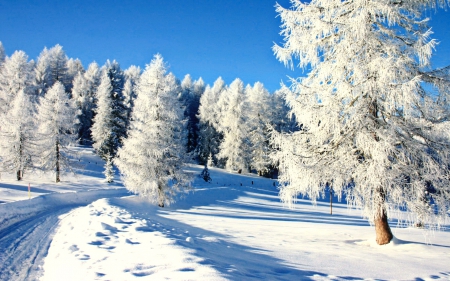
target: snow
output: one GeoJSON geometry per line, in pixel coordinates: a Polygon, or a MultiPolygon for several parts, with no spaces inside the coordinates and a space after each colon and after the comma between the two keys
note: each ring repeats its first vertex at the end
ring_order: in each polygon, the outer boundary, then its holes
{"type": "MultiPolygon", "coordinates": [[[[318,200],[316,207],[307,200],[299,199],[292,210],[281,203],[273,180],[247,174],[241,175],[214,168],[209,169],[213,182],[207,183],[197,176],[193,184],[195,191],[184,195],[169,207],[160,208],[150,204],[144,199],[126,192],[119,181],[112,185],[105,184],[102,173],[103,163],[89,148],[79,148],[79,156],[86,169],[76,177],[66,175],[60,184],[49,184],[53,175],[42,175],[33,179],[32,184],[36,189],[32,199],[28,200],[25,180],[22,185],[2,174],[0,201],[17,201],[0,205],[0,280],[262,280],[448,280],[450,276],[450,232],[446,229],[437,233],[413,228],[395,228],[395,218],[390,222],[396,238],[386,246],[376,246],[374,231],[358,210],[349,210],[345,204],[333,201],[333,215],[329,214],[329,199],[318,200]]],[[[192,165],[188,170],[198,176],[204,167],[192,165]]]]}

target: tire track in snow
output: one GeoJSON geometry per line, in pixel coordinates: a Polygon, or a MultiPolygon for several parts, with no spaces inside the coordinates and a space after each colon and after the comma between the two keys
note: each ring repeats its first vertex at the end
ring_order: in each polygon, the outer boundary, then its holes
{"type": "Polygon", "coordinates": [[[33,280],[37,279],[36,273],[38,273],[41,264],[52,239],[52,235],[59,222],[59,216],[78,206],[75,205],[68,208],[58,209],[54,209],[49,211],[38,213],[30,218],[12,225],[4,230],[0,234],[0,247],[3,251],[0,255],[0,280],[33,280]]]}
{"type": "MultiPolygon", "coordinates": [[[[74,193],[69,193],[61,197],[61,193],[54,196],[59,198],[58,202],[54,202],[52,196],[48,196],[46,201],[51,202],[51,207],[43,205],[42,210],[25,216],[20,220],[0,230],[0,281],[29,280],[37,280],[41,274],[41,268],[60,220],[60,216],[76,208],[85,206],[101,198],[108,198],[128,195],[123,188],[122,190],[108,190],[84,192],[77,194],[78,203],[73,201],[74,193]]],[[[14,203],[10,207],[15,208],[14,203]]]]}

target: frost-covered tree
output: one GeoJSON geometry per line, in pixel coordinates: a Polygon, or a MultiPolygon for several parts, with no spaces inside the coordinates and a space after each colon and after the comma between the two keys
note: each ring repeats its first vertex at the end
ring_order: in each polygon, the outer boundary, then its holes
{"type": "Polygon", "coordinates": [[[65,53],[61,45],[56,45],[49,49],[45,48],[40,54],[37,61],[35,69],[36,85],[37,95],[42,96],[58,81],[62,83],[66,87],[70,88],[72,80],[68,76],[68,58],[65,53]]]}
{"type": "Polygon", "coordinates": [[[197,151],[198,156],[201,163],[205,163],[208,161],[208,157],[211,156],[211,162],[217,155],[219,150],[219,146],[222,138],[222,134],[218,132],[218,116],[219,112],[217,106],[217,102],[220,96],[226,89],[224,81],[220,78],[218,78],[212,88],[208,85],[200,99],[200,103],[197,117],[199,120],[199,126],[198,124],[199,131],[197,151]]]}
{"type": "Polygon", "coordinates": [[[101,81],[96,93],[97,97],[97,103],[96,114],[94,118],[94,123],[92,127],[92,132],[93,146],[99,156],[107,162],[105,168],[105,176],[108,182],[112,182],[113,176],[111,167],[114,156],[115,157],[122,140],[126,136],[127,112],[124,103],[123,91],[124,79],[123,71],[120,68],[119,64],[115,61],[111,62],[107,61],[102,73],[101,81]]]}
{"type": "Polygon", "coordinates": [[[191,77],[188,73],[181,83],[182,92],[181,93],[181,99],[183,104],[185,108],[185,115],[188,121],[187,127],[188,129],[188,139],[187,148],[188,152],[196,153],[194,152],[197,147],[198,133],[198,128],[199,120],[197,116],[200,103],[200,99],[205,89],[205,85],[201,77],[199,80],[193,81],[191,77]]]}
{"type": "Polygon", "coordinates": [[[131,191],[162,207],[173,201],[176,193],[188,187],[189,178],[182,170],[185,164],[186,138],[186,127],[183,115],[183,108],[178,98],[178,86],[175,77],[171,74],[167,74],[165,63],[160,55],[155,55],[154,59],[147,66],[139,81],[135,106],[132,113],[132,119],[128,135],[118,153],[118,157],[115,161],[122,175],[125,186],[131,191]]]}
{"type": "Polygon", "coordinates": [[[3,67],[0,71],[0,112],[2,119],[7,118],[7,114],[16,95],[21,91],[24,91],[27,95],[33,89],[32,80],[34,77],[32,71],[33,64],[28,61],[28,56],[22,51],[16,51],[13,55],[5,60],[3,67]]]}
{"type": "Polygon", "coordinates": [[[34,108],[29,95],[24,90],[20,90],[17,94],[12,102],[7,118],[2,119],[1,124],[1,129],[0,133],[2,140],[0,147],[0,159],[2,167],[2,171],[15,172],[17,180],[23,180],[25,170],[31,170],[34,168],[33,157],[36,150],[34,143],[35,126],[34,119],[34,108]]]}
{"type": "Polygon", "coordinates": [[[220,119],[220,124],[219,131],[223,133],[224,137],[219,149],[218,158],[226,160],[226,169],[231,171],[234,170],[249,171],[249,164],[250,160],[249,151],[250,146],[248,138],[248,129],[246,125],[246,116],[245,116],[247,108],[244,85],[242,81],[237,78],[230,85],[226,92],[222,94],[223,98],[219,99],[220,105],[222,112],[220,119]]]}
{"type": "Polygon", "coordinates": [[[44,49],[40,54],[37,60],[35,67],[35,84],[36,94],[41,97],[45,95],[45,93],[48,88],[50,83],[49,74],[49,63],[50,65],[49,58],[49,52],[47,48],[44,48],[44,49]]]}
{"type": "Polygon", "coordinates": [[[71,93],[72,93],[73,83],[74,78],[80,73],[83,74],[85,71],[83,66],[80,60],[78,59],[74,59],[70,58],[67,62],[67,71],[65,79],[66,88],[66,92],[71,93]]]}
{"type": "Polygon", "coordinates": [[[86,72],[83,75],[80,71],[73,81],[72,97],[76,102],[79,113],[79,119],[80,121],[78,135],[80,143],[83,144],[91,143],[92,140],[91,131],[94,115],[94,111],[96,104],[96,92],[99,85],[100,79],[100,73],[99,68],[97,63],[93,62],[89,66],[86,72]]]}
{"type": "Polygon", "coordinates": [[[65,92],[64,85],[58,80],[41,99],[38,108],[38,113],[36,118],[39,125],[39,147],[41,159],[41,168],[47,171],[51,170],[55,171],[55,178],[56,182],[60,182],[60,176],[61,172],[71,169],[70,156],[72,153],[70,147],[75,144],[78,120],[76,110],[76,105],[69,97],[68,93],[65,92]]]}
{"type": "Polygon", "coordinates": [[[134,106],[134,102],[136,98],[136,94],[135,89],[140,77],[141,71],[140,67],[138,67],[133,65],[128,68],[128,69],[124,71],[125,78],[125,82],[123,90],[124,102],[124,104],[127,110],[127,129],[129,126],[131,115],[132,110],[134,106]]]}
{"type": "Polygon", "coordinates": [[[73,82],[72,97],[76,104],[78,111],[79,124],[78,135],[80,143],[84,144],[90,140],[90,136],[93,116],[93,108],[94,106],[92,92],[90,92],[90,85],[88,80],[84,76],[80,71],[75,77],[73,82]]]}
{"type": "Polygon", "coordinates": [[[28,56],[22,51],[16,51],[11,57],[7,58],[2,69],[0,69],[0,101],[1,105],[0,120],[0,134],[2,140],[0,146],[0,158],[2,171],[15,172],[17,176],[17,180],[22,180],[25,170],[33,168],[32,157],[34,149],[33,142],[35,130],[34,129],[34,106],[32,102],[31,96],[33,92],[33,77],[32,63],[28,63],[28,56]]]}
{"type": "Polygon", "coordinates": [[[246,88],[246,92],[248,107],[246,111],[246,122],[248,135],[248,139],[250,143],[250,166],[257,171],[258,175],[262,175],[269,171],[268,170],[271,162],[269,155],[270,150],[269,143],[269,128],[272,116],[270,113],[270,95],[261,82],[256,82],[253,87],[247,86],[246,88]]]}
{"type": "Polygon", "coordinates": [[[430,39],[431,32],[424,17],[425,9],[446,1],[423,0],[395,1],[388,0],[356,1],[313,0],[308,3],[292,0],[293,9],[285,9],[278,5],[277,10],[283,23],[282,30],[285,40],[282,46],[274,46],[275,56],[286,64],[293,65],[293,59],[299,59],[299,67],[310,70],[307,77],[293,81],[293,93],[286,96],[301,130],[290,134],[275,134],[274,143],[278,149],[274,158],[280,162],[281,184],[280,196],[284,202],[292,203],[299,194],[308,196],[314,200],[330,185],[339,196],[345,195],[349,204],[359,206],[375,226],[377,244],[388,244],[393,237],[388,222],[388,214],[393,210],[406,209],[411,215],[412,221],[420,220],[435,226],[447,218],[450,206],[449,139],[441,130],[448,131],[448,92],[440,91],[433,95],[428,93],[422,82],[441,83],[426,71],[436,42],[430,39]]]}

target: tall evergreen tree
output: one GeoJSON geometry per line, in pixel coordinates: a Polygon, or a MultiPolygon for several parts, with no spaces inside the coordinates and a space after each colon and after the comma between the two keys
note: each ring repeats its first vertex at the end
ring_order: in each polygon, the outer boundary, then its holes
{"type": "Polygon", "coordinates": [[[80,71],[75,77],[73,82],[72,97],[76,104],[78,111],[78,117],[80,122],[79,127],[78,134],[79,140],[81,144],[85,144],[90,138],[90,131],[93,115],[93,100],[91,95],[90,97],[89,87],[89,83],[80,71]]]}
{"type": "Polygon", "coordinates": [[[76,112],[76,106],[65,91],[64,85],[58,80],[41,99],[38,109],[37,121],[39,125],[39,146],[41,153],[41,165],[42,169],[55,171],[55,181],[60,183],[60,176],[62,172],[71,168],[70,157],[71,151],[70,147],[75,144],[78,120],[76,112]]]}
{"type": "Polygon", "coordinates": [[[58,81],[62,83],[67,88],[71,89],[71,85],[72,81],[68,75],[68,58],[60,45],[56,45],[49,49],[45,48],[41,53],[38,58],[35,69],[36,85],[37,94],[40,96],[44,96],[47,91],[58,81]]]}
{"type": "Polygon", "coordinates": [[[123,92],[124,100],[124,104],[127,110],[127,129],[129,126],[131,117],[131,113],[134,106],[134,102],[136,98],[136,86],[139,81],[140,76],[141,72],[140,68],[136,66],[131,66],[126,70],[124,72],[125,78],[125,82],[123,92]]]}
{"type": "Polygon", "coordinates": [[[217,155],[219,151],[219,146],[223,136],[218,130],[219,118],[219,111],[217,106],[217,102],[220,98],[221,94],[226,90],[225,82],[219,77],[214,83],[213,87],[207,86],[203,94],[200,99],[200,104],[197,117],[199,120],[199,132],[197,152],[199,159],[202,164],[206,163],[211,155],[211,161],[215,161],[217,164],[217,155]]]}
{"type": "Polygon", "coordinates": [[[32,157],[34,149],[33,143],[34,129],[34,107],[31,99],[31,95],[33,91],[33,78],[32,64],[28,62],[28,56],[22,51],[16,51],[12,56],[6,59],[3,68],[0,69],[0,101],[1,105],[0,120],[0,134],[2,138],[0,146],[0,160],[3,171],[15,172],[17,176],[17,180],[21,180],[25,170],[33,168],[32,157]]]}
{"type": "Polygon", "coordinates": [[[33,89],[32,80],[34,77],[32,71],[32,63],[28,63],[28,56],[22,51],[16,51],[12,56],[6,59],[2,69],[0,71],[0,113],[2,114],[2,118],[7,118],[7,114],[11,106],[12,101],[19,92],[24,91],[27,95],[33,89]]]}
{"type": "Polygon", "coordinates": [[[80,60],[78,59],[74,59],[70,58],[67,62],[67,71],[65,81],[66,88],[66,92],[71,93],[72,93],[72,90],[74,81],[73,81],[78,74],[79,73],[84,74],[85,71],[83,66],[80,60]]]}
{"type": "Polygon", "coordinates": [[[271,162],[269,155],[270,150],[269,143],[269,127],[271,122],[270,97],[269,93],[260,82],[256,82],[253,87],[248,86],[246,89],[246,94],[248,106],[248,110],[246,110],[246,124],[248,128],[248,137],[250,144],[250,166],[257,171],[258,175],[262,175],[267,172],[271,162]]]}
{"type": "Polygon", "coordinates": [[[134,192],[163,207],[173,201],[176,193],[188,187],[189,179],[182,169],[185,165],[186,135],[186,123],[183,119],[183,108],[178,99],[178,86],[175,77],[171,74],[167,74],[165,63],[160,55],[155,55],[154,59],[146,67],[137,87],[137,98],[132,114],[131,125],[128,136],[124,141],[123,147],[119,149],[118,156],[115,161],[123,177],[124,184],[130,191],[134,192]]]}
{"type": "Polygon", "coordinates": [[[423,85],[423,81],[437,85],[445,83],[448,90],[449,83],[426,72],[436,41],[430,39],[431,32],[424,17],[427,8],[447,1],[421,0],[397,1],[331,1],[313,0],[308,3],[292,0],[292,9],[277,8],[283,23],[284,45],[273,47],[277,58],[292,66],[292,58],[299,58],[301,68],[311,68],[306,78],[295,80],[292,87],[293,93],[286,97],[302,131],[284,135],[275,135],[274,142],[278,149],[275,157],[280,163],[282,187],[279,194],[284,202],[292,203],[298,194],[306,195],[314,200],[330,185],[338,195],[345,194],[349,204],[361,207],[365,214],[375,225],[377,244],[388,244],[393,237],[388,222],[388,213],[400,209],[409,211],[414,221],[418,220],[435,225],[448,218],[450,207],[449,138],[442,133],[442,127],[448,127],[449,113],[449,91],[440,91],[432,96],[423,85]]]}
{"type": "Polygon", "coordinates": [[[222,108],[221,125],[219,129],[224,135],[223,141],[220,145],[220,150],[218,156],[218,158],[226,160],[226,169],[233,170],[249,171],[249,148],[248,131],[246,125],[246,121],[245,112],[247,109],[244,85],[240,79],[235,79],[230,85],[226,92],[222,94],[223,96],[222,108]]]}
{"type": "Polygon", "coordinates": [[[188,121],[187,127],[188,129],[188,141],[187,148],[188,152],[194,153],[197,146],[198,132],[198,128],[199,120],[197,117],[198,110],[200,103],[200,98],[203,93],[205,88],[203,80],[201,78],[197,81],[193,82],[191,77],[188,73],[181,83],[182,92],[181,93],[181,99],[185,108],[185,115],[188,121]]]}
{"type": "Polygon", "coordinates": [[[205,91],[200,100],[199,113],[197,117],[199,120],[199,132],[197,152],[201,164],[206,163],[210,155],[217,155],[220,142],[220,136],[216,129],[214,128],[212,118],[213,114],[213,110],[218,98],[214,96],[214,93],[211,87],[208,85],[205,90],[205,91]]]}
{"type": "Polygon", "coordinates": [[[92,127],[92,132],[93,146],[100,157],[106,161],[105,171],[105,175],[107,182],[113,182],[112,165],[113,158],[116,156],[117,150],[121,144],[122,138],[126,136],[126,131],[127,117],[126,108],[124,104],[123,90],[124,80],[123,72],[120,68],[119,64],[114,60],[111,64],[108,60],[103,70],[100,84],[97,90],[97,103],[96,114],[94,118],[94,123],[92,127]]]}

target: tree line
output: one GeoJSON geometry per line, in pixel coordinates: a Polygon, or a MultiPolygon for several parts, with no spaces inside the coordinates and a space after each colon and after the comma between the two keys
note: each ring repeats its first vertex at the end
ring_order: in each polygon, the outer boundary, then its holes
{"type": "MultiPolygon", "coordinates": [[[[286,132],[295,129],[295,123],[288,115],[288,108],[284,103],[285,88],[270,94],[260,82],[245,86],[239,78],[227,86],[220,76],[212,86],[206,85],[201,78],[194,81],[189,74],[181,81],[167,71],[164,59],[157,54],[144,71],[134,65],[123,71],[117,61],[108,61],[101,67],[93,61],[85,70],[80,60],[68,58],[60,44],[43,50],[35,62],[22,51],[17,51],[7,58],[0,42],[0,93],[2,121],[0,132],[4,140],[0,152],[2,171],[17,174],[17,180],[21,180],[25,173],[38,169],[55,172],[55,181],[59,182],[61,173],[71,168],[70,149],[74,144],[92,145],[95,151],[105,162],[104,172],[107,183],[114,179],[113,165],[117,164],[121,171],[126,171],[125,159],[132,154],[136,154],[132,158],[138,161],[165,161],[166,174],[174,175],[174,171],[168,172],[170,166],[179,166],[185,163],[196,163],[225,168],[234,171],[254,172],[263,175],[270,175],[276,169],[270,158],[269,132],[271,127],[286,132]],[[164,150],[167,155],[159,156],[164,150]],[[135,137],[141,141],[130,140],[135,137]]],[[[159,177],[159,187],[167,183],[159,177]]],[[[122,173],[127,180],[132,175],[122,173]]],[[[146,165],[157,167],[157,162],[146,165]]]]}

